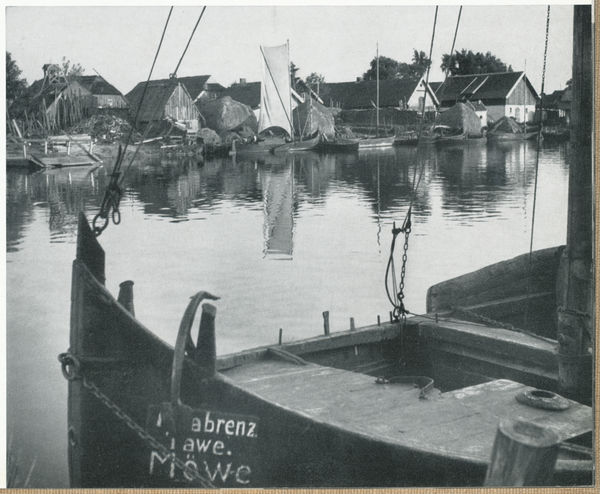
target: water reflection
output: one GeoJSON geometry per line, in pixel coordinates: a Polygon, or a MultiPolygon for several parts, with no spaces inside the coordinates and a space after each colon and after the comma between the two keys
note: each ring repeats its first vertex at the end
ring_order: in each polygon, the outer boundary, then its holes
{"type": "MultiPolygon", "coordinates": [[[[162,160],[158,157],[136,164],[129,169],[125,184],[126,198],[140,204],[144,215],[164,217],[176,221],[204,218],[228,200],[240,207],[264,210],[264,255],[292,256],[294,223],[298,208],[321,206],[329,193],[341,189],[350,194],[359,194],[367,200],[377,221],[406,210],[411,202],[415,217],[425,218],[431,214],[432,185],[439,186],[442,209],[453,216],[478,220],[499,214],[505,203],[514,204],[517,197],[524,197],[534,178],[537,148],[532,141],[488,144],[478,141],[419,148],[411,146],[346,154],[319,155],[311,152],[285,156],[271,155],[215,159],[199,163],[195,160],[162,160]]],[[[18,250],[26,225],[31,222],[36,208],[45,210],[52,241],[63,241],[74,233],[78,211],[83,210],[91,215],[97,211],[108,179],[106,166],[94,168],[69,168],[32,173],[10,170],[7,174],[7,252],[18,250]]],[[[546,146],[541,152],[566,166],[566,146],[546,146]]]]}
{"type": "MultiPolygon", "coordinates": [[[[410,146],[354,154],[322,155],[311,153],[283,156],[241,156],[207,160],[150,158],[134,164],[127,172],[122,203],[123,222],[117,227],[112,224],[100,239],[107,252],[107,284],[114,293],[119,282],[130,278],[136,282],[136,313],[159,337],[172,344],[186,300],[194,290],[208,289],[222,297],[219,306],[219,354],[276,342],[281,327],[286,341],[314,336],[322,332],[322,311],[329,310],[332,331],[347,329],[349,317],[354,317],[357,326],[373,323],[390,310],[383,285],[393,222],[402,223],[412,203],[413,221],[406,277],[406,307],[415,314],[424,310],[426,289],[434,283],[525,252],[529,246],[530,218],[537,149],[534,143],[525,142],[489,145],[479,142],[419,148],[410,146]]],[[[27,461],[37,458],[31,488],[67,487],[66,387],[55,357],[68,347],[70,284],[69,267],[73,259],[77,216],[82,209],[90,220],[98,212],[111,170],[110,162],[98,168],[77,168],[34,172],[7,170],[7,423],[27,461]]],[[[563,243],[566,230],[566,181],[568,174],[568,145],[542,146],[540,157],[540,186],[549,190],[539,190],[536,227],[540,235],[536,249],[563,243]]]]}

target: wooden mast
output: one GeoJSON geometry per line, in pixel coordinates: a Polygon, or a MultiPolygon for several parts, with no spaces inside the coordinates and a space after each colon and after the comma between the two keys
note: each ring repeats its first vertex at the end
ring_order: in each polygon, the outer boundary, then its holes
{"type": "Polygon", "coordinates": [[[580,401],[589,402],[592,398],[592,355],[589,350],[592,346],[594,337],[593,318],[593,187],[592,176],[593,94],[591,5],[575,5],[574,9],[573,40],[573,59],[571,124],[568,214],[567,235],[567,246],[562,258],[558,284],[558,330],[559,392],[580,401]]]}
{"type": "Polygon", "coordinates": [[[379,61],[378,44],[377,42],[377,47],[376,58],[377,62],[376,65],[376,72],[377,70],[376,77],[377,84],[376,95],[376,136],[379,137],[379,61]]]}

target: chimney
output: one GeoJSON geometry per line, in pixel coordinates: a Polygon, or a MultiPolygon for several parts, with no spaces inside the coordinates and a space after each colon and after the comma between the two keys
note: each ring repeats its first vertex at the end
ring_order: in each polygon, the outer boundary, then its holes
{"type": "Polygon", "coordinates": [[[244,78],[240,78],[240,85],[246,85],[246,79],[244,78]]]}

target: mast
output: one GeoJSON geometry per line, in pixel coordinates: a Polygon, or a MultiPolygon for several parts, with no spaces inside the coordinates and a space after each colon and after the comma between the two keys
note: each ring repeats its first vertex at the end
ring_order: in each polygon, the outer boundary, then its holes
{"type": "Polygon", "coordinates": [[[290,62],[289,47],[289,38],[287,41],[287,52],[288,58],[287,62],[288,72],[288,76],[290,81],[289,104],[290,113],[291,135],[290,137],[293,141],[295,138],[295,134],[293,122],[293,110],[292,89],[293,91],[292,84],[292,78],[290,62]]]}
{"type": "Polygon", "coordinates": [[[593,291],[593,178],[592,169],[593,104],[592,11],[590,5],[574,5],[572,95],[570,140],[571,156],[569,171],[569,184],[567,240],[561,263],[558,284],[558,334],[559,392],[578,401],[588,402],[592,400],[592,355],[589,350],[594,346],[594,333],[593,314],[594,300],[593,291]]]}
{"type": "Polygon", "coordinates": [[[378,44],[377,42],[376,63],[376,69],[377,73],[376,74],[377,87],[376,98],[376,136],[379,137],[379,59],[378,48],[378,44]]]}

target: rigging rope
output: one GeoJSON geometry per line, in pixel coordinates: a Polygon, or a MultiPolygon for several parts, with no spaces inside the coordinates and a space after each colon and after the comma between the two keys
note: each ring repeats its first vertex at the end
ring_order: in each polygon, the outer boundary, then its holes
{"type": "Polygon", "coordinates": [[[126,141],[124,149],[120,146],[111,177],[106,189],[101,206],[100,210],[94,218],[92,224],[93,230],[96,236],[100,235],[108,225],[110,216],[115,224],[120,224],[120,215],[119,206],[123,191],[120,186],[122,180],[122,176],[120,171],[125,153],[132,137],[133,132],[137,125],[140,112],[145,95],[162,45],[173,8],[171,6],[163,31],[154,59],[152,66],[145,84],[135,117],[126,141]],[[105,220],[101,227],[96,224],[99,219],[105,220]]]}
{"type": "MultiPolygon", "coordinates": [[[[110,216],[113,220],[113,224],[120,224],[120,212],[118,208],[123,193],[122,184],[126,175],[134,161],[143,143],[149,132],[151,125],[147,126],[142,137],[142,141],[135,151],[129,162],[125,172],[121,173],[121,166],[128,146],[131,141],[134,130],[137,125],[142,106],[151,78],[167,29],[173,8],[171,6],[163,31],[156,54],[139,102],[135,118],[127,138],[124,149],[119,148],[119,151],[111,177],[105,193],[99,213],[95,216],[92,224],[95,235],[99,236],[108,225],[110,216]],[[103,226],[96,226],[96,222],[100,219],[104,220],[103,226]]],[[[176,83],[176,75],[194,35],[206,9],[205,5],[201,12],[181,57],[174,71],[170,76],[170,83],[166,85],[162,100],[167,93],[176,83]]],[[[156,105],[150,121],[151,122],[155,119],[160,109],[160,105],[156,105]]]]}
{"type": "MultiPolygon", "coordinates": [[[[417,153],[417,165],[414,170],[412,184],[412,188],[408,211],[403,224],[402,228],[397,228],[394,221],[392,232],[392,241],[385,276],[385,287],[388,298],[394,307],[393,316],[396,321],[400,320],[404,323],[409,312],[404,305],[404,290],[409,237],[412,226],[412,208],[418,186],[419,186],[423,173],[425,161],[422,156],[422,148],[419,147],[417,153]],[[399,284],[397,283],[394,256],[395,245],[397,236],[401,233],[404,233],[404,241],[400,279],[399,284]],[[389,276],[391,272],[394,291],[394,296],[391,295],[389,285],[389,276]],[[417,179],[417,169],[419,169],[419,174],[417,179]]],[[[429,56],[429,63],[427,68],[424,92],[423,103],[418,136],[421,137],[425,113],[427,95],[429,88],[429,77],[437,20],[438,8],[436,5],[432,35],[429,56]]]]}
{"type": "MultiPolygon", "coordinates": [[[[530,303],[531,281],[532,261],[534,233],[537,195],[539,160],[542,137],[543,119],[543,107],[546,65],[549,33],[550,15],[550,5],[547,9],[546,29],[541,88],[541,94],[539,108],[539,128],[537,142],[534,183],[534,189],[532,211],[532,220],[530,240],[529,258],[527,282],[527,299],[525,317],[525,327],[528,326],[530,303]]],[[[526,115],[524,125],[526,126],[526,115]]]]}

